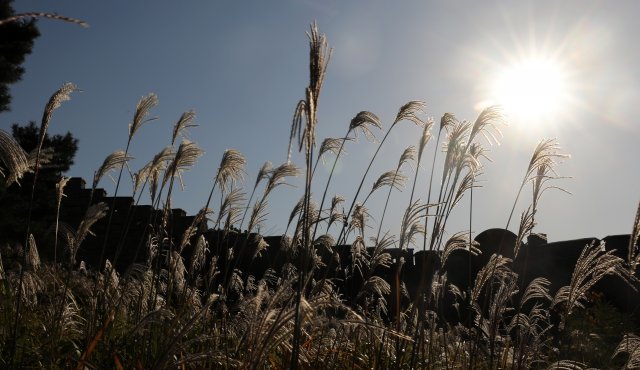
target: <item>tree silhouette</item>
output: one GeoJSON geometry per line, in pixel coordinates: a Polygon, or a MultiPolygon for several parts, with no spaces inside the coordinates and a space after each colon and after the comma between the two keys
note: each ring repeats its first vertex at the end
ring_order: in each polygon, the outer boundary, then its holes
{"type": "MultiPolygon", "coordinates": [[[[78,148],[78,140],[69,132],[64,135],[46,135],[43,144],[45,161],[41,164],[35,189],[31,225],[31,231],[38,241],[54,221],[56,212],[56,185],[63,173],[69,171],[78,148]]],[[[0,212],[0,243],[23,243],[25,237],[30,196],[33,179],[33,173],[27,173],[19,184],[15,183],[8,187],[0,187],[0,202],[2,206],[2,212],[0,212]]],[[[31,153],[36,147],[39,135],[39,128],[34,121],[25,126],[12,124],[12,134],[27,153],[31,153]]]]}
{"type": "MultiPolygon", "coordinates": [[[[20,80],[24,72],[22,65],[24,63],[26,55],[30,54],[35,40],[40,34],[35,24],[35,20],[32,19],[28,21],[21,21],[21,20],[0,25],[0,112],[10,110],[10,106],[11,98],[9,90],[10,85],[20,80]]],[[[14,0],[0,0],[0,20],[14,15],[14,11],[11,4],[14,0]]]]}

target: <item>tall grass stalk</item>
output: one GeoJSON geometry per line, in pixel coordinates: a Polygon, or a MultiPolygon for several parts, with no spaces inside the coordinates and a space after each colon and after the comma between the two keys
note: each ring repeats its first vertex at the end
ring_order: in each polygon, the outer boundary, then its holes
{"type": "MultiPolygon", "coordinates": [[[[350,138],[351,133],[357,134],[358,131],[362,131],[367,139],[374,140],[375,137],[370,128],[381,128],[381,124],[379,118],[372,113],[365,111],[361,111],[352,119],[345,135],[342,139],[339,147],[335,156],[336,156],[328,177],[319,206],[319,210],[322,211],[328,192],[329,186],[335,171],[336,166],[340,158],[340,156],[343,152],[344,145],[350,138]]],[[[315,240],[317,229],[320,223],[316,223],[312,237],[315,240]]],[[[348,218],[344,215],[345,220],[348,218]]]]}
{"type": "Polygon", "coordinates": [[[317,121],[316,117],[319,98],[331,52],[328,46],[325,35],[318,32],[317,25],[313,24],[308,34],[310,51],[309,70],[309,84],[305,92],[305,99],[299,102],[293,119],[292,134],[297,132],[298,146],[301,152],[304,147],[306,169],[302,226],[302,239],[300,247],[297,289],[296,294],[294,329],[292,342],[291,369],[297,369],[300,355],[301,325],[302,318],[300,309],[303,298],[303,287],[306,281],[307,259],[308,254],[311,249],[310,232],[311,223],[310,214],[311,191],[313,164],[313,150],[315,146],[315,132],[317,121]],[[302,126],[303,118],[305,123],[304,130],[302,126]]]}
{"type": "MultiPolygon", "coordinates": [[[[408,120],[418,125],[422,125],[423,123],[418,116],[418,113],[423,113],[425,104],[420,101],[410,101],[401,107],[398,112],[395,119],[380,142],[365,171],[362,177],[352,201],[347,212],[344,217],[348,220],[351,215],[365,180],[380,150],[394,127],[401,121],[408,120]]],[[[346,242],[346,234],[345,236],[346,226],[343,225],[343,227],[337,239],[337,243],[340,244],[346,242]]]]}
{"type": "MultiPolygon", "coordinates": [[[[57,186],[53,264],[41,258],[37,248],[47,244],[28,233],[22,252],[3,247],[0,270],[0,341],[3,345],[0,363],[6,367],[227,368],[505,368],[586,367],[572,358],[562,361],[557,332],[568,331],[570,318],[587,306],[586,295],[607,276],[634,287],[640,284],[635,272],[639,259],[636,248],[640,219],[636,214],[625,260],[596,244],[583,249],[568,284],[551,293],[552,282],[541,276],[530,276],[510,259],[495,252],[482,267],[474,265],[481,246],[471,239],[477,215],[475,188],[487,157],[480,136],[495,142],[496,127],[502,120],[497,107],[482,111],[475,122],[458,121],[449,113],[442,117],[423,203],[416,186],[421,166],[433,123],[427,119],[418,147],[411,193],[396,235],[381,232],[393,190],[406,181],[401,168],[416,156],[413,149],[405,150],[395,168],[382,174],[363,200],[357,199],[374,161],[395,124],[405,119],[422,126],[423,103],[414,101],[402,106],[373,155],[347,212],[338,210],[345,199],[337,195],[325,206],[334,171],[347,143],[363,132],[369,139],[381,124],[374,114],[360,111],[352,120],[344,137],[325,139],[319,149],[315,148],[318,101],[330,52],[325,39],[313,24],[310,33],[310,79],[303,99],[297,104],[291,130],[288,162],[275,168],[267,163],[259,171],[246,204],[243,189],[245,158],[233,149],[224,152],[204,206],[178,241],[173,228],[172,193],[183,172],[193,167],[204,152],[186,138],[175,148],[185,129],[192,126],[193,111],[185,112],[174,127],[170,147],[163,150],[132,177],[135,203],[127,210],[124,233],[120,235],[114,260],[96,268],[77,261],[77,252],[94,223],[112,212],[105,203],[89,204],[83,220],[75,229],[60,219],[65,177],[57,186]],[[283,236],[278,252],[257,258],[268,243],[258,234],[267,219],[268,200],[275,189],[300,172],[291,159],[293,146],[304,155],[304,191],[289,218],[294,237],[283,236]],[[115,268],[135,211],[146,188],[153,208],[133,259],[146,246],[147,262],[132,265],[121,275],[115,268]],[[430,247],[433,264],[423,263],[418,288],[409,287],[403,257],[417,240],[430,247]],[[336,156],[319,205],[311,199],[317,165],[328,152],[336,156]],[[365,205],[374,192],[389,186],[374,237],[369,244],[367,225],[372,217],[365,205]],[[448,222],[466,194],[469,198],[468,229],[446,238],[448,222]],[[469,262],[468,289],[455,285],[455,260],[469,262]],[[204,234],[202,228],[212,213],[208,208],[220,196],[219,210],[212,220],[217,232],[204,234]],[[438,162],[443,162],[439,188],[431,190],[438,162]],[[330,231],[334,222],[344,223],[337,240],[330,231]],[[444,158],[439,157],[442,131],[447,135],[444,158]],[[246,226],[246,234],[232,232],[233,226],[246,226]],[[326,222],[326,234],[316,236],[320,224],[326,222]],[[393,261],[389,248],[394,245],[399,253],[393,261]],[[58,237],[66,258],[60,262],[58,237]],[[258,261],[268,267],[266,271],[257,270],[258,261]],[[557,323],[551,315],[555,312],[561,317],[557,323]],[[351,246],[339,245],[352,238],[351,246]]],[[[532,233],[543,192],[556,187],[555,163],[565,157],[552,139],[537,146],[511,211],[507,227],[524,187],[532,182],[532,204],[522,214],[513,254],[521,260],[525,237],[532,233]]],[[[5,182],[17,181],[29,165],[24,151],[6,132],[0,130],[0,158],[5,182]]],[[[630,367],[639,364],[638,337],[629,330],[613,353],[630,367]]],[[[92,194],[105,174],[124,167],[129,159],[128,148],[108,156],[94,176],[92,194]]],[[[137,115],[133,122],[145,122],[145,114],[137,115]]],[[[137,129],[130,127],[128,145],[137,129]]]]}
{"type": "MultiPolygon", "coordinates": [[[[27,250],[31,233],[30,229],[35,191],[39,170],[43,145],[46,135],[54,110],[58,108],[65,101],[70,100],[70,94],[78,89],[73,83],[66,83],[52,95],[44,110],[41,122],[38,141],[36,148],[36,154],[33,179],[29,201],[26,225],[26,234],[23,252],[24,263],[26,266],[27,250]]],[[[22,299],[23,284],[24,278],[24,269],[21,269],[18,287],[18,297],[16,301],[15,316],[13,333],[11,342],[12,346],[10,353],[10,362],[12,365],[15,355],[17,338],[18,336],[18,326],[20,311],[20,303],[22,299]]]]}
{"type": "MultiPolygon", "coordinates": [[[[129,132],[126,146],[124,152],[124,157],[128,157],[131,143],[135,134],[142,125],[158,118],[154,117],[148,118],[150,111],[158,103],[156,94],[152,93],[141,98],[138,103],[132,121],[129,125],[129,132]]],[[[111,211],[108,218],[103,244],[100,255],[99,261],[102,263],[109,240],[109,233],[115,209],[115,205],[122,175],[126,162],[127,161],[122,161],[120,164],[111,206],[111,211]]]]}

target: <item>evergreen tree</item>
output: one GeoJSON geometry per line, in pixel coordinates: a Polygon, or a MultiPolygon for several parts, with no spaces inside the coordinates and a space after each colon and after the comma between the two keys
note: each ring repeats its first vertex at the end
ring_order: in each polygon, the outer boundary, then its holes
{"type": "MultiPolygon", "coordinates": [[[[0,112],[10,110],[10,106],[11,98],[9,90],[10,85],[20,80],[24,72],[22,65],[24,63],[26,55],[30,54],[35,40],[40,34],[33,19],[28,21],[16,21],[0,25],[0,112]]],[[[4,19],[14,15],[14,10],[11,5],[14,0],[0,0],[0,19],[4,19]]]]}
{"type": "MultiPolygon", "coordinates": [[[[43,144],[43,153],[45,159],[40,167],[32,207],[31,230],[38,241],[54,221],[56,212],[56,185],[63,173],[69,171],[78,148],[78,141],[70,132],[63,135],[46,135],[43,144]]],[[[15,244],[24,242],[25,238],[30,196],[34,177],[32,173],[27,173],[19,184],[15,183],[8,187],[0,186],[0,203],[2,207],[0,214],[0,244],[5,243],[15,244]]],[[[34,152],[38,140],[39,128],[34,121],[25,126],[12,124],[12,135],[28,154],[34,152]]]]}

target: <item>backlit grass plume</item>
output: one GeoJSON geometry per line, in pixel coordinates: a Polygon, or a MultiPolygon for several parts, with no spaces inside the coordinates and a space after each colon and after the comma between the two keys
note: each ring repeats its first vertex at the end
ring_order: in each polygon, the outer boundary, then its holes
{"type": "MultiPolygon", "coordinates": [[[[13,368],[290,368],[365,369],[586,368],[584,353],[614,351],[597,345],[572,354],[575,338],[620,344],[606,366],[638,367],[640,340],[633,332],[638,325],[594,294],[612,281],[628,293],[638,286],[640,204],[635,218],[626,253],[593,244],[583,248],[564,287],[549,278],[564,273],[554,257],[535,252],[537,240],[525,238],[533,233],[537,208],[546,190],[557,189],[556,165],[566,157],[555,140],[544,140],[536,147],[519,188],[514,209],[525,186],[532,185],[532,201],[520,218],[513,259],[504,256],[500,249],[515,236],[487,231],[488,239],[472,238],[475,219],[473,193],[484,170],[488,146],[498,141],[504,120],[500,107],[489,107],[469,122],[446,112],[437,122],[425,115],[425,103],[413,99],[399,108],[371,156],[357,188],[339,189],[352,199],[328,192],[338,161],[344,161],[345,145],[355,145],[360,134],[371,142],[382,128],[380,118],[368,111],[359,111],[338,136],[327,137],[316,147],[318,103],[331,51],[314,23],[309,33],[309,82],[295,110],[289,138],[287,161],[276,168],[268,161],[258,169],[248,201],[244,182],[247,160],[235,149],[226,150],[214,171],[206,205],[196,216],[184,216],[171,206],[173,184],[205,154],[199,146],[185,138],[185,130],[194,126],[195,112],[184,112],[171,129],[171,143],[132,176],[134,205],[124,210],[116,200],[120,175],[113,196],[114,207],[101,203],[77,207],[72,198],[63,200],[67,177],[60,178],[51,192],[56,221],[56,235],[27,232],[24,244],[0,245],[0,367],[13,368]],[[268,220],[273,192],[304,172],[304,186],[287,190],[286,200],[299,199],[286,220],[285,236],[262,236],[268,220]],[[396,166],[385,172],[372,166],[393,129],[404,120],[419,126],[410,144],[388,148],[399,156],[396,166]],[[400,203],[390,201],[392,189],[401,190],[413,175],[408,205],[386,233],[381,229],[393,219],[385,214],[400,203]],[[468,199],[468,230],[452,232],[447,225],[465,204],[468,199]],[[318,184],[315,170],[326,159],[332,166],[325,184],[318,184]],[[385,207],[377,211],[369,198],[387,186],[385,207]],[[526,268],[532,261],[555,267],[552,272],[526,268]],[[137,206],[144,191],[151,192],[151,206],[137,206]],[[305,163],[297,167],[291,152],[295,145],[305,163]],[[315,186],[325,187],[319,205],[312,196],[315,186]],[[91,228],[104,249],[92,250],[91,228]],[[360,197],[364,182],[374,185],[366,197],[360,197]],[[58,240],[65,245],[63,260],[58,256],[58,240]],[[614,335],[605,334],[610,328],[622,328],[614,335]],[[383,172],[374,182],[368,173],[383,172]],[[433,152],[426,149],[435,135],[433,152]],[[110,231],[111,217],[118,228],[110,231]],[[109,215],[106,226],[98,221],[109,215]],[[108,235],[119,237],[109,244],[108,235]]],[[[131,140],[149,118],[158,99],[152,93],[139,101],[128,131],[126,150],[111,153],[93,175],[92,194],[105,176],[128,165],[131,140]]],[[[9,134],[0,130],[0,164],[7,187],[43,163],[44,151],[31,158],[9,134]]],[[[52,97],[43,115],[44,132],[54,111],[76,87],[67,84],[52,97]]],[[[11,207],[6,187],[0,187],[0,211],[11,207]]],[[[626,304],[637,304],[637,297],[629,294],[626,304]]]]}
{"type": "Polygon", "coordinates": [[[148,118],[151,109],[157,105],[158,101],[157,97],[153,92],[148,95],[143,97],[138,101],[132,121],[129,125],[129,132],[128,141],[130,142],[135,134],[142,125],[158,118],[154,117],[148,118]]]}
{"type": "Polygon", "coordinates": [[[635,274],[637,268],[640,261],[638,250],[640,247],[638,244],[640,237],[640,202],[639,202],[630,237],[628,248],[628,255],[627,260],[631,274],[635,274]]]}
{"type": "Polygon", "coordinates": [[[13,22],[19,21],[30,18],[45,18],[49,19],[58,20],[79,25],[85,28],[89,27],[88,23],[79,19],[64,16],[56,13],[46,12],[29,12],[25,13],[22,13],[9,17],[0,20],[0,25],[2,25],[13,22]]]}
{"type": "Polygon", "coordinates": [[[232,186],[242,181],[244,177],[244,168],[246,164],[246,160],[240,151],[229,149],[224,152],[215,180],[222,190],[222,191],[226,191],[228,185],[232,186]]]}
{"type": "Polygon", "coordinates": [[[628,271],[624,266],[624,261],[613,254],[613,250],[604,252],[604,245],[597,245],[594,242],[583,249],[577,261],[571,277],[570,285],[561,287],[553,298],[553,305],[560,307],[562,320],[559,327],[563,329],[568,316],[572,314],[575,309],[584,307],[583,303],[586,298],[586,293],[598,282],[604,277],[608,275],[616,276],[626,282],[631,286],[638,282],[637,278],[628,271]]]}
{"type": "MultiPolygon", "coordinates": [[[[537,194],[541,194],[543,181],[546,181],[548,173],[555,173],[554,168],[558,163],[559,160],[571,157],[570,156],[560,152],[561,148],[555,139],[542,139],[535,148],[531,158],[524,177],[519,189],[508,219],[505,229],[508,229],[514,211],[523,188],[528,181],[537,181],[539,190],[537,194]],[[539,171],[543,173],[539,176],[537,176],[539,171]]],[[[534,197],[535,201],[538,197],[534,197]]]]}
{"type": "Polygon", "coordinates": [[[183,186],[182,173],[195,165],[199,157],[203,155],[204,151],[195,143],[185,139],[181,143],[176,152],[173,159],[168,166],[163,179],[163,183],[165,183],[170,179],[178,177],[182,186],[183,186]]]}
{"type": "Polygon", "coordinates": [[[194,110],[190,110],[185,112],[184,112],[176,123],[173,128],[171,146],[173,146],[180,135],[184,135],[185,131],[189,128],[199,126],[196,124],[192,123],[196,116],[194,110]]]}
{"type": "Polygon", "coordinates": [[[0,129],[0,159],[5,168],[0,167],[0,175],[4,177],[5,181],[5,185],[9,185],[14,182],[18,182],[30,168],[28,159],[26,153],[15,139],[11,135],[0,129]]]}
{"type": "Polygon", "coordinates": [[[94,173],[92,187],[92,191],[95,191],[100,180],[111,171],[118,168],[118,167],[126,164],[132,157],[127,155],[123,150],[117,150],[107,156],[99,168],[94,173]]]}

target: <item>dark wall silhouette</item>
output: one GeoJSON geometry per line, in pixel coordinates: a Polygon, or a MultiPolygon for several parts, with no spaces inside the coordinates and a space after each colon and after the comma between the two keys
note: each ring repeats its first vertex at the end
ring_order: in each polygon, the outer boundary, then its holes
{"type": "MultiPolygon", "coordinates": [[[[482,253],[473,256],[464,250],[453,251],[442,267],[447,274],[447,281],[457,286],[461,292],[468,292],[473,286],[477,273],[489,260],[492,254],[500,254],[513,260],[512,269],[519,274],[519,283],[521,290],[535,277],[545,277],[551,281],[550,291],[552,295],[562,286],[569,284],[574,267],[583,249],[588,245],[601,242],[596,237],[548,243],[544,235],[532,233],[522,245],[516,259],[513,254],[516,237],[512,232],[501,229],[489,229],[477,235],[475,239],[482,253]]],[[[208,260],[215,256],[217,265],[221,270],[220,281],[237,267],[245,276],[252,275],[259,280],[269,269],[280,275],[287,264],[298,265],[299,256],[288,246],[287,239],[279,236],[262,237],[256,234],[249,235],[235,231],[206,230],[206,224],[198,225],[209,244],[208,260]],[[232,260],[227,259],[230,248],[234,250],[232,260]],[[268,244],[266,248],[258,249],[259,243],[268,244]]],[[[113,261],[121,248],[116,266],[123,273],[133,262],[144,263],[147,259],[143,244],[149,232],[150,219],[161,216],[161,212],[147,205],[136,206],[132,197],[108,197],[103,189],[97,189],[94,193],[92,203],[105,202],[112,207],[113,216],[105,257],[113,261]]],[[[425,276],[432,276],[435,268],[440,266],[440,256],[437,252],[392,249],[386,250],[391,256],[393,262],[389,268],[378,268],[374,273],[393,285],[398,258],[404,258],[400,276],[405,284],[410,297],[403,299],[402,304],[407,304],[430,284],[420,287],[420,281],[425,276]]],[[[324,267],[320,277],[330,278],[348,301],[358,292],[364,281],[362,277],[347,273],[352,263],[351,245],[340,245],[331,250],[321,247],[316,252],[324,267]]],[[[605,299],[624,312],[636,312],[640,307],[640,294],[616,277],[605,277],[593,290],[602,293],[605,299]]],[[[75,227],[79,224],[89,203],[91,192],[80,177],[69,180],[66,190],[67,197],[63,201],[61,219],[75,227]]],[[[99,259],[106,232],[107,216],[92,228],[96,236],[87,238],[77,256],[78,261],[82,260],[94,267],[103,265],[99,259]]],[[[194,220],[194,216],[187,216],[182,209],[173,209],[169,227],[174,243],[179,243],[185,231],[194,220]]],[[[603,238],[607,250],[614,250],[616,255],[626,260],[629,235],[617,235],[603,238]]],[[[184,249],[183,258],[188,261],[193,246],[184,249]]],[[[455,303],[453,298],[449,297],[448,305],[455,303]]],[[[393,297],[388,297],[392,306],[393,297]]]]}

